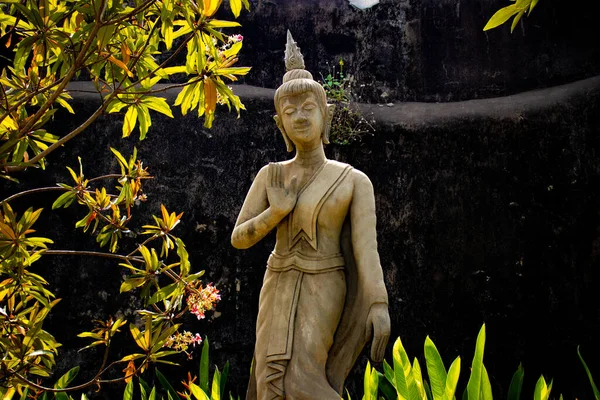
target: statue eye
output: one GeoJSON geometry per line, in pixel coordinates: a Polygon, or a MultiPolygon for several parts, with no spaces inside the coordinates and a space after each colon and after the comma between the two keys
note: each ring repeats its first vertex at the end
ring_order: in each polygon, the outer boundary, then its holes
{"type": "Polygon", "coordinates": [[[284,110],[284,114],[288,115],[292,115],[295,111],[293,108],[289,108],[284,110]]]}
{"type": "Polygon", "coordinates": [[[315,109],[315,106],[311,104],[307,105],[302,108],[307,111],[311,111],[315,109]]]}

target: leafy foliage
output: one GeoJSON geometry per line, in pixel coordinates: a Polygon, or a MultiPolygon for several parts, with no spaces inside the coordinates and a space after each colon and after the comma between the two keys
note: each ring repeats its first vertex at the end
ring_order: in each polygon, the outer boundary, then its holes
{"type": "MultiPolygon", "coordinates": [[[[458,356],[451,364],[447,372],[441,356],[432,340],[428,336],[425,341],[424,349],[428,380],[423,377],[418,359],[414,358],[412,365],[399,337],[393,345],[393,367],[384,360],[383,366],[384,374],[380,373],[367,364],[364,380],[364,395],[363,400],[375,399],[396,400],[452,400],[456,399],[457,386],[461,369],[461,360],[458,356]]],[[[467,385],[462,395],[462,400],[493,400],[493,394],[489,376],[483,362],[486,337],[485,323],[481,328],[477,338],[476,345],[467,385]]],[[[524,376],[524,369],[520,364],[512,378],[508,392],[507,400],[520,400],[524,376]]],[[[552,381],[548,382],[541,375],[536,384],[533,396],[533,400],[549,400],[552,388],[552,381]]],[[[578,355],[588,377],[595,399],[600,400],[600,395],[589,370],[578,349],[578,355]]]]}
{"type": "Polygon", "coordinates": [[[499,10],[492,16],[483,29],[485,31],[495,28],[505,23],[512,17],[514,17],[511,26],[511,33],[513,32],[517,24],[526,11],[528,16],[540,0],[510,0],[514,4],[504,7],[499,10]]]}
{"type": "Polygon", "coordinates": [[[345,76],[343,70],[344,64],[343,59],[340,59],[338,64],[340,69],[336,71],[335,67],[322,79],[321,83],[324,88],[327,95],[328,101],[336,106],[332,121],[329,138],[332,143],[345,145],[360,141],[362,135],[375,131],[372,126],[362,115],[353,104],[352,81],[351,77],[345,76]]]}
{"type": "MultiPolygon", "coordinates": [[[[116,150],[112,150],[122,172],[89,179],[85,177],[81,160],[77,172],[67,166],[74,183],[70,184],[61,183],[55,188],[41,188],[61,191],[53,205],[54,209],[78,205],[86,210],[85,216],[74,226],[96,233],[96,240],[101,247],[107,246],[110,253],[48,249],[52,242],[49,238],[31,236],[36,231],[32,228],[43,210],[28,209],[20,217],[11,208],[9,201],[27,193],[18,194],[2,202],[0,217],[0,355],[0,393],[4,399],[33,390],[41,393],[50,389],[32,381],[33,377],[47,378],[51,376],[60,344],[42,327],[46,316],[59,301],[47,287],[48,283],[44,278],[30,271],[30,266],[44,256],[55,254],[76,254],[115,258],[128,274],[121,286],[121,292],[136,291],[146,308],[137,311],[142,321],[141,327],[131,322],[128,330],[138,348],[137,352],[108,363],[108,352],[114,337],[127,322],[123,317],[110,318],[105,321],[95,321],[95,328],[78,336],[90,341],[81,351],[98,346],[105,346],[105,357],[95,376],[85,384],[69,387],[78,370],[73,370],[55,383],[54,389],[74,390],[104,383],[102,375],[119,364],[125,365],[123,381],[129,382],[154,364],[175,364],[167,358],[179,353],[188,353],[188,348],[202,341],[200,335],[182,331],[179,321],[187,312],[197,313],[210,310],[219,299],[218,290],[210,284],[203,288],[200,280],[204,271],[193,273],[185,244],[173,233],[183,214],[171,212],[161,205],[161,217],[154,216],[155,225],[144,225],[146,239],[128,254],[117,254],[120,242],[128,231],[135,203],[145,200],[142,182],[150,177],[135,151],[128,159],[116,150]],[[114,179],[116,193],[110,193],[105,186],[93,187],[105,179],[114,179]],[[156,247],[161,249],[160,258],[156,247]]],[[[64,392],[59,392],[61,398],[70,399],[64,392]]]]}
{"type": "MultiPolygon", "coordinates": [[[[141,140],[145,138],[152,123],[151,111],[173,117],[171,107],[159,93],[174,87],[180,90],[174,105],[180,107],[183,114],[196,109],[199,117],[204,117],[204,126],[210,128],[214,120],[216,105],[223,104],[239,113],[245,107],[225,82],[237,80],[238,76],[247,74],[250,68],[234,66],[242,46],[242,35],[227,35],[220,30],[240,26],[237,22],[213,19],[222,0],[205,0],[198,2],[174,0],[136,0],[129,2],[110,0],[25,0],[4,2],[0,6],[0,32],[14,52],[13,57],[2,70],[0,77],[0,177],[14,179],[10,173],[34,166],[44,167],[44,157],[83,131],[103,112],[124,114],[122,133],[125,138],[138,129],[141,140]],[[68,83],[83,73],[90,78],[101,101],[100,106],[83,124],[70,132],[47,132],[46,125],[60,107],[74,113],[69,101],[68,83]],[[188,77],[185,83],[158,87],[157,83],[180,73],[188,77]],[[185,50],[185,64],[176,65],[177,55],[185,50]],[[164,52],[172,54],[160,64],[156,57],[164,52]]],[[[230,7],[236,18],[244,7],[249,8],[248,0],[229,0],[230,7]]]]}

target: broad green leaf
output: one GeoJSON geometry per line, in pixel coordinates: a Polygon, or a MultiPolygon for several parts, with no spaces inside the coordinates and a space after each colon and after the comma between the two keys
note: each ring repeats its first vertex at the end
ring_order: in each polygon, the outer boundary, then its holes
{"type": "Polygon", "coordinates": [[[189,386],[192,394],[196,400],[211,400],[207,394],[197,385],[193,383],[190,383],[189,386]]]}
{"type": "Polygon", "coordinates": [[[392,379],[389,378],[387,372],[385,375],[378,372],[379,389],[383,395],[386,400],[396,400],[398,397],[394,386],[393,385],[393,372],[391,372],[392,379]]]}
{"type": "Polygon", "coordinates": [[[512,4],[499,10],[492,16],[483,29],[485,31],[492,29],[506,22],[511,17],[519,12],[521,10],[514,4],[512,4]]]}
{"type": "Polygon", "coordinates": [[[400,339],[398,337],[393,347],[393,365],[395,385],[397,393],[400,399],[410,399],[410,392],[407,382],[405,368],[410,373],[411,366],[408,360],[408,357],[400,339]]]}
{"type": "Polygon", "coordinates": [[[508,393],[507,400],[520,400],[520,397],[523,383],[524,375],[524,369],[520,363],[512,378],[508,393]]]}
{"type": "Polygon", "coordinates": [[[491,383],[486,369],[484,365],[482,371],[481,393],[481,399],[486,400],[493,400],[493,398],[491,384],[491,383]]]}
{"type": "Polygon", "coordinates": [[[461,360],[458,356],[451,365],[448,372],[446,379],[444,395],[442,400],[453,400],[455,395],[457,385],[460,373],[461,360]]]}
{"type": "Polygon", "coordinates": [[[133,400],[133,390],[134,392],[133,380],[130,380],[127,385],[124,391],[123,396],[123,400],[133,400]]]}
{"type": "Polygon", "coordinates": [[[478,335],[477,339],[475,352],[472,363],[471,370],[471,374],[467,386],[469,400],[480,400],[481,386],[483,371],[483,360],[486,336],[485,328],[485,324],[483,324],[478,335]]]}
{"type": "Polygon", "coordinates": [[[411,389],[411,398],[414,400],[426,400],[426,396],[420,364],[416,356],[413,361],[412,373],[413,381],[413,387],[409,389],[411,389]]]}
{"type": "Polygon", "coordinates": [[[534,400],[547,400],[549,397],[552,383],[548,386],[542,374],[538,380],[536,384],[534,392],[534,397],[533,395],[534,400]]]}
{"type": "Polygon", "coordinates": [[[441,357],[433,341],[427,336],[424,347],[427,370],[431,386],[431,389],[434,400],[440,400],[443,398],[445,387],[447,373],[441,357]]]}

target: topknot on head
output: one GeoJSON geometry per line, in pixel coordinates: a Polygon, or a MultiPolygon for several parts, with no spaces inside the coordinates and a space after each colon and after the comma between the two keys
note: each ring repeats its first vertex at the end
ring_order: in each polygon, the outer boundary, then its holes
{"type": "Polygon", "coordinates": [[[302,69],[293,69],[286,72],[286,73],[283,78],[283,83],[290,82],[288,81],[299,79],[308,79],[313,80],[313,76],[312,75],[309,71],[302,69]]]}

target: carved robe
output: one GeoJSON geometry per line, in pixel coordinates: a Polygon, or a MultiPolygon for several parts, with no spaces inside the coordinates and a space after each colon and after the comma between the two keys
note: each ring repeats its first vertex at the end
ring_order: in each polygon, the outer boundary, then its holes
{"type": "Polygon", "coordinates": [[[365,336],[366,319],[371,306],[376,303],[388,303],[376,246],[374,220],[371,228],[363,234],[373,236],[374,248],[366,250],[372,253],[365,260],[375,260],[374,265],[357,265],[351,239],[351,221],[360,222],[360,216],[350,217],[351,204],[355,197],[364,195],[354,193],[353,170],[350,165],[328,160],[300,190],[295,208],[277,226],[277,244],[268,261],[260,297],[254,368],[246,399],[339,399],[345,379],[367,340],[365,336]],[[330,232],[331,225],[343,223],[343,227],[333,227],[334,238],[330,232]]]}

